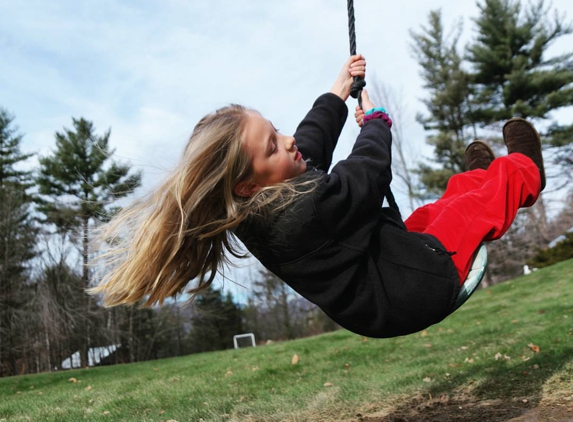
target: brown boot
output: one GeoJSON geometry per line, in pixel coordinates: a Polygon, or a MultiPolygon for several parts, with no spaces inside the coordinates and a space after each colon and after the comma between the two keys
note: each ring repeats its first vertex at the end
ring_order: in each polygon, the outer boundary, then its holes
{"type": "Polygon", "coordinates": [[[486,170],[495,158],[494,152],[493,151],[488,144],[483,141],[479,140],[475,140],[474,142],[470,143],[466,149],[465,154],[465,161],[467,165],[469,170],[482,169],[486,170]]]}
{"type": "Polygon", "coordinates": [[[512,118],[506,122],[503,128],[503,137],[509,153],[520,153],[530,158],[539,169],[541,178],[541,190],[543,190],[546,184],[545,174],[541,146],[540,138],[538,133],[532,124],[522,118],[512,118]]]}

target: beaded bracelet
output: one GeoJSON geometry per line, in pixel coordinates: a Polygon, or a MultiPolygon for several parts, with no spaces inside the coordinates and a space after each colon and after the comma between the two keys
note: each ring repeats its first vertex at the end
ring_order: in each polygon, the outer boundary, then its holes
{"type": "Polygon", "coordinates": [[[387,113],[376,110],[370,114],[366,114],[363,119],[363,124],[371,120],[378,118],[383,120],[390,129],[392,126],[392,121],[390,117],[389,117],[387,113]]]}

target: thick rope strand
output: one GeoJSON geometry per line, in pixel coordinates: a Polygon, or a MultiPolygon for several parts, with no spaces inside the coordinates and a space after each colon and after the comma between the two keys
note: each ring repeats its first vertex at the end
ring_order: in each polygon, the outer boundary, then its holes
{"type": "MultiPolygon", "coordinates": [[[[353,0],[347,0],[348,18],[349,31],[350,51],[350,55],[356,55],[357,51],[356,44],[355,21],[354,11],[353,0]]],[[[354,77],[354,81],[351,90],[351,96],[358,99],[359,106],[362,108],[362,101],[361,96],[362,90],[366,84],[363,78],[358,76],[354,77]]]]}

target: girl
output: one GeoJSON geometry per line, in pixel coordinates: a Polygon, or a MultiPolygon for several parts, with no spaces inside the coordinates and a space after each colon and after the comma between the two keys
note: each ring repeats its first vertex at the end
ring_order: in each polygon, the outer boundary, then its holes
{"type": "Polygon", "coordinates": [[[471,171],[452,177],[443,198],[417,210],[404,223],[396,209],[381,207],[391,181],[391,120],[383,109],[375,108],[365,91],[362,96],[365,113],[358,109],[355,116],[362,128],[351,154],[328,172],[336,144],[348,114],[346,103],[354,76],[364,77],[366,62],[360,54],[348,59],[330,92],[319,97],[292,137],[279,133],[268,120],[255,111],[234,104],[204,117],[196,126],[177,168],[159,189],[148,198],[126,209],[106,226],[101,239],[111,241],[112,249],[106,253],[108,272],[94,292],[103,292],[105,305],[129,304],[144,300],[148,306],[180,293],[191,279],[197,282],[189,291],[194,296],[209,285],[229,255],[243,257],[237,237],[261,263],[305,297],[322,308],[336,323],[363,336],[388,337],[412,333],[444,319],[453,309],[461,284],[466,277],[475,251],[481,242],[500,238],[509,227],[519,208],[533,205],[544,183],[540,141],[534,128],[524,120],[512,119],[503,129],[509,155],[495,159],[486,143],[472,143],[466,153],[471,171]]]}

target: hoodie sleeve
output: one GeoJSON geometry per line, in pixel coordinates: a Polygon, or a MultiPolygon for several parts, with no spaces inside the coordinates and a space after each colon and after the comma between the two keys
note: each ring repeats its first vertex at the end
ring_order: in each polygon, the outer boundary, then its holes
{"type": "Polygon", "coordinates": [[[369,240],[367,234],[371,232],[372,226],[378,224],[382,203],[392,179],[391,166],[391,131],[382,119],[374,119],[365,123],[349,156],[335,165],[330,174],[325,176],[325,184],[317,200],[317,206],[326,230],[330,232],[332,237],[340,241],[352,238],[355,246],[365,246],[369,240]]]}
{"type": "Polygon", "coordinates": [[[315,102],[312,108],[299,125],[294,135],[298,148],[305,159],[309,159],[311,164],[316,168],[327,172],[331,164],[334,150],[348,115],[348,109],[344,101],[339,97],[331,93],[327,93],[320,96],[315,102]]]}

